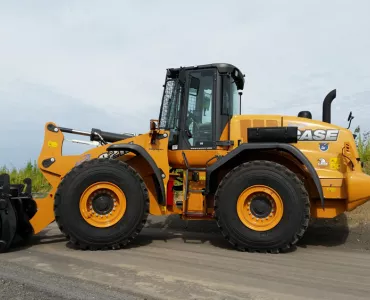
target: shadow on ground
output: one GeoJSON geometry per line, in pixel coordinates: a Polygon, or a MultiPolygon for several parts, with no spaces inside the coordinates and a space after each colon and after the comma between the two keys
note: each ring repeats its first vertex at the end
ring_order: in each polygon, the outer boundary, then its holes
{"type": "MultiPolygon", "coordinates": [[[[126,249],[141,247],[151,244],[154,241],[162,241],[165,243],[173,239],[180,239],[187,244],[201,244],[208,243],[215,247],[230,250],[235,250],[222,235],[215,221],[185,221],[176,215],[163,217],[150,216],[144,228],[134,241],[127,246],[126,249]]],[[[334,219],[320,219],[312,220],[308,229],[303,237],[297,245],[297,247],[308,248],[312,246],[337,247],[345,245],[351,248],[370,250],[370,226],[362,224],[349,229],[347,216],[343,214],[334,219]]],[[[73,249],[77,249],[57,230],[55,223],[43,231],[24,243],[17,244],[9,251],[15,251],[30,248],[35,245],[65,242],[67,247],[73,249]]],[[[296,247],[290,250],[292,251],[296,250],[296,247]]]]}
{"type": "MultiPolygon", "coordinates": [[[[148,221],[146,227],[147,231],[143,230],[142,234],[137,238],[140,240],[148,239],[152,240],[157,238],[165,241],[174,238],[179,238],[183,239],[184,243],[205,243],[207,242],[216,247],[233,250],[234,248],[223,237],[215,221],[185,221],[180,219],[178,215],[166,217],[151,217],[148,221]],[[154,234],[154,229],[161,231],[161,235],[154,234]]],[[[333,219],[312,219],[308,229],[303,237],[297,245],[297,247],[308,248],[311,246],[336,247],[349,243],[353,246],[364,246],[368,251],[370,242],[370,227],[359,226],[350,231],[348,224],[347,216],[343,214],[333,219]],[[359,244],[358,239],[360,232],[362,235],[362,244],[359,244]]],[[[291,251],[295,251],[294,247],[291,251]]]]}
{"type": "Polygon", "coordinates": [[[346,214],[342,214],[337,217],[333,219],[312,219],[309,227],[303,237],[299,242],[297,246],[306,248],[311,245],[320,246],[333,247],[345,244],[349,236],[350,231],[348,225],[348,220],[346,214]]]}
{"type": "Polygon", "coordinates": [[[157,240],[162,240],[165,242],[172,239],[182,239],[184,243],[191,244],[199,244],[210,243],[210,244],[223,249],[234,249],[223,237],[215,221],[182,220],[178,215],[171,215],[167,217],[156,217],[150,216],[144,229],[138,238],[138,240],[144,239],[157,240]]]}
{"type": "MultiPolygon", "coordinates": [[[[51,225],[38,234],[31,237],[27,240],[23,240],[18,237],[14,240],[11,248],[6,252],[14,252],[29,249],[37,245],[55,244],[64,242],[67,248],[75,250],[82,250],[70,243],[68,240],[57,228],[57,227],[54,221],[51,225]]],[[[132,243],[125,248],[134,248],[149,245],[152,241],[152,239],[136,239],[134,243],[132,243]]]]}
{"type": "Polygon", "coordinates": [[[12,246],[7,252],[13,252],[23,250],[25,250],[34,246],[42,244],[51,244],[63,242],[67,242],[66,238],[63,234],[59,232],[55,234],[50,234],[50,231],[55,231],[51,228],[47,228],[43,230],[43,231],[36,235],[34,235],[29,238],[25,240],[21,239],[20,239],[17,235],[13,241],[12,246]]]}

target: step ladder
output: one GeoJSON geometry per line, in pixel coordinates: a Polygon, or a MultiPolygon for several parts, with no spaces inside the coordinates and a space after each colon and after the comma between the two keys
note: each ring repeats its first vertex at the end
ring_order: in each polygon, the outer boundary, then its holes
{"type": "Polygon", "coordinates": [[[206,189],[199,190],[189,189],[189,181],[191,181],[191,179],[189,179],[189,172],[199,172],[206,171],[206,168],[197,168],[189,167],[189,165],[188,161],[184,152],[182,152],[182,155],[185,163],[186,169],[184,170],[185,172],[184,189],[183,196],[183,200],[180,200],[176,201],[176,205],[179,206],[181,205],[183,208],[183,214],[186,216],[203,217],[207,215],[202,212],[198,213],[189,213],[188,210],[188,199],[190,194],[193,193],[204,193],[206,189]]]}

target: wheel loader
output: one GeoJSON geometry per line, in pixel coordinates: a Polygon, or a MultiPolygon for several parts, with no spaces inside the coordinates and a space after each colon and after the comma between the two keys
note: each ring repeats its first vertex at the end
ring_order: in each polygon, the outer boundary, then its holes
{"type": "Polygon", "coordinates": [[[62,127],[52,121],[45,124],[43,146],[37,164],[52,188],[44,198],[32,197],[32,184],[29,179],[17,185],[9,184],[9,175],[2,174],[0,187],[1,244],[3,253],[11,247],[15,236],[27,238],[40,232],[51,223],[55,221],[68,240],[79,248],[89,250],[116,249],[125,247],[140,233],[149,214],[157,216],[179,215],[184,220],[214,220],[225,238],[238,250],[277,253],[286,251],[297,243],[304,234],[311,218],[332,218],[346,211],[350,211],[370,200],[370,177],[363,172],[353,133],[347,128],[342,128],[331,123],[331,104],[336,96],[336,90],[329,92],[323,101],[322,120],[314,120],[310,111],[301,111],[295,116],[241,114],[241,100],[245,82],[245,75],[235,65],[219,63],[167,69],[165,79],[159,118],[150,120],[147,132],[135,135],[109,132],[94,128],[88,132],[62,127]],[[98,145],[78,155],[63,155],[62,150],[66,134],[82,135],[98,145]]]}

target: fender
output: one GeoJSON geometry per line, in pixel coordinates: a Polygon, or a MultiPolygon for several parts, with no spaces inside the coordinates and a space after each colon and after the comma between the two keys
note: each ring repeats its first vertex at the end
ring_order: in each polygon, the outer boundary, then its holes
{"type": "Polygon", "coordinates": [[[324,197],[322,188],[320,180],[317,173],[315,169],[311,163],[302,152],[291,144],[283,143],[247,143],[239,145],[239,147],[233,150],[226,155],[221,158],[212,165],[206,169],[206,194],[210,193],[211,180],[212,174],[230,160],[235,157],[251,150],[270,150],[276,149],[280,150],[285,151],[291,154],[307,167],[312,178],[314,182],[320,197],[322,207],[324,208],[324,197]]]}
{"type": "Polygon", "coordinates": [[[107,148],[107,151],[128,151],[133,153],[137,155],[138,156],[142,156],[148,163],[152,169],[155,175],[154,180],[156,184],[159,188],[158,195],[158,203],[161,205],[165,205],[165,190],[160,170],[155,162],[145,149],[141,146],[136,144],[113,144],[107,148]]]}

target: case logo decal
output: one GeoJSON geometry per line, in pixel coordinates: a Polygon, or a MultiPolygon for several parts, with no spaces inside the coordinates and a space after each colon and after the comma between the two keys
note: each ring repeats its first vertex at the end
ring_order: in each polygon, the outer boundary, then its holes
{"type": "Polygon", "coordinates": [[[335,129],[326,129],[328,130],[321,129],[311,130],[313,129],[308,129],[306,130],[298,130],[298,140],[301,141],[337,141],[339,134],[339,130],[335,129]]]}

